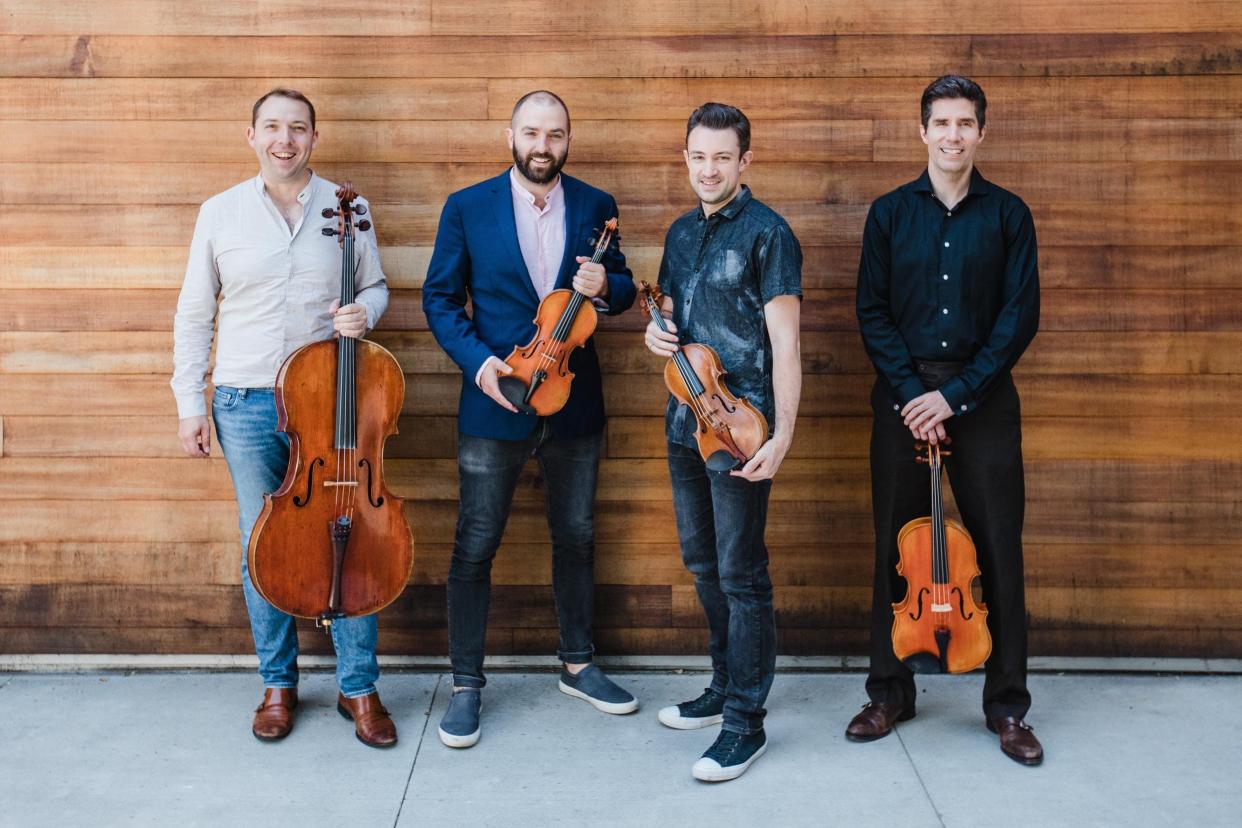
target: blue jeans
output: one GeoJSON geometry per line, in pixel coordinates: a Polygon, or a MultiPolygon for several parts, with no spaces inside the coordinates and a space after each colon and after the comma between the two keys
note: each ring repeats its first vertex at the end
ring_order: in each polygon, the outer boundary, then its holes
{"type": "Polygon", "coordinates": [[[558,657],[571,664],[591,662],[594,583],[594,504],[602,433],[569,439],[553,438],[549,421],[544,418],[525,441],[504,441],[459,434],[458,451],[460,482],[459,513],[447,587],[449,646],[455,686],[482,688],[486,683],[482,670],[490,592],[491,565],[504,532],[519,474],[532,454],[537,458],[546,488],[548,521],[552,540],[552,584],[560,635],[558,657]]]}
{"type": "Polygon", "coordinates": [[[695,588],[708,620],[713,674],[711,689],[726,696],[722,729],[749,735],[762,729],[766,712],[763,707],[774,679],[776,652],[776,631],[772,586],[768,571],[768,555],[764,536],[771,481],[753,482],[707,469],[698,451],[669,442],[668,457],[676,521],[684,564],[695,577],[695,588]]]}
{"type": "MultiPolygon", "coordinates": [[[[251,389],[216,386],[211,407],[219,444],[228,464],[238,502],[242,552],[241,578],[261,675],[265,688],[296,688],[299,678],[296,662],[298,643],[294,618],[270,605],[255,589],[249,577],[246,554],[252,530],[263,507],[263,494],[275,491],[283,481],[288,463],[289,445],[287,436],[276,431],[277,413],[272,388],[251,389]]],[[[335,620],[330,627],[337,658],[337,680],[342,693],[349,699],[373,693],[379,673],[376,656],[377,626],[376,615],[335,620]]]]}

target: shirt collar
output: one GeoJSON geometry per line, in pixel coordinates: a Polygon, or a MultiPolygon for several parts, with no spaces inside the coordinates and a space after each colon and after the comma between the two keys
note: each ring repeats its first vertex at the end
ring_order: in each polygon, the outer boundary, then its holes
{"type": "MultiPolygon", "coordinates": [[[[977,166],[972,168],[970,183],[968,189],[968,195],[985,195],[990,191],[991,185],[982,175],[977,166]]],[[[913,182],[911,186],[912,191],[934,193],[930,180],[929,170],[924,169],[920,177],[913,182]]]]}
{"type": "MultiPolygon", "coordinates": [[[[511,185],[513,192],[519,195],[526,203],[534,205],[536,196],[519,183],[517,176],[516,169],[512,166],[509,172],[511,185]]],[[[556,182],[544,197],[545,205],[545,209],[551,206],[554,201],[560,196],[561,190],[561,176],[558,174],[556,182]]]]}
{"type": "MultiPolygon", "coordinates": [[[[741,213],[753,196],[748,185],[742,184],[738,193],[726,206],[715,212],[713,216],[717,215],[724,219],[731,220],[741,213]]],[[[709,219],[704,212],[700,201],[698,216],[700,221],[709,219]]]]}
{"type": "MultiPolygon", "coordinates": [[[[317,184],[318,176],[311,170],[311,174],[307,184],[299,194],[296,199],[305,206],[317,184]]],[[[261,172],[254,179],[256,189],[260,196],[266,199],[270,200],[270,196],[267,192],[261,172]]]]}

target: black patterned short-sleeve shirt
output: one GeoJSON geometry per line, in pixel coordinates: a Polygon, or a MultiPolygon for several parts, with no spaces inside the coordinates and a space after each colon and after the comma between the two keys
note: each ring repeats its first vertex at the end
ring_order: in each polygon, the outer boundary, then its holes
{"type": "MultiPolygon", "coordinates": [[[[725,384],[734,395],[747,398],[767,419],[770,430],[775,424],[775,407],[772,378],[772,349],[763,307],[778,295],[801,296],[802,255],[798,241],[785,219],[755,198],[744,184],[735,199],[708,218],[699,207],[678,218],[667,232],[658,285],[673,301],[673,317],[681,343],[707,344],[717,352],[726,371],[725,384]]],[[[666,433],[670,442],[696,448],[694,413],[670,395],[666,413],[666,433]]]]}

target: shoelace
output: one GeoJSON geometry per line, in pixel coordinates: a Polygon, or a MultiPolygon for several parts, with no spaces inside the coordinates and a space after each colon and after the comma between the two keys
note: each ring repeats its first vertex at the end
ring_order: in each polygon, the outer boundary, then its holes
{"type": "Polygon", "coordinates": [[[697,718],[707,713],[712,706],[719,695],[710,689],[706,689],[701,696],[690,702],[678,706],[681,708],[682,715],[692,718],[697,718]]]}
{"type": "Polygon", "coordinates": [[[723,767],[727,764],[727,760],[736,752],[743,738],[742,734],[729,731],[722,731],[721,735],[704,756],[714,760],[723,767]]]}

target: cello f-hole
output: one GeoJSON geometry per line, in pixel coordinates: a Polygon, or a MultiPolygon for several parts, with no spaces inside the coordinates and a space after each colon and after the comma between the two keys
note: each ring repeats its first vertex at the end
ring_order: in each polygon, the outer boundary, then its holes
{"type": "Polygon", "coordinates": [[[367,458],[364,458],[357,463],[360,468],[365,467],[367,472],[367,498],[371,506],[377,508],[383,505],[385,499],[382,495],[377,498],[373,497],[373,486],[374,474],[372,466],[367,458]]]}
{"type": "Polygon", "coordinates": [[[291,499],[295,506],[300,507],[306,506],[309,502],[313,484],[313,475],[315,466],[324,467],[325,461],[321,458],[316,458],[308,467],[306,490],[304,496],[295,496],[291,499]]]}
{"type": "Polygon", "coordinates": [[[913,613],[909,613],[911,619],[916,621],[920,619],[923,613],[923,597],[931,591],[926,588],[921,588],[917,597],[917,607],[918,611],[917,614],[913,613]]]}
{"type": "Polygon", "coordinates": [[[952,595],[956,595],[959,601],[959,615],[965,620],[970,620],[974,615],[973,611],[968,613],[967,612],[964,607],[964,595],[961,589],[956,586],[952,591],[952,595]]]}

